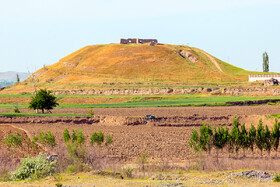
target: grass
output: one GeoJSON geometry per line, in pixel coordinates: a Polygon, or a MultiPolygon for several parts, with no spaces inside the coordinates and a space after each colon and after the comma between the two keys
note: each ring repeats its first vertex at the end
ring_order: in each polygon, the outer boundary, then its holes
{"type": "MultiPolygon", "coordinates": [[[[133,97],[133,99],[129,101],[117,103],[112,103],[90,104],[77,104],[73,103],[65,104],[61,104],[56,108],[108,108],[125,107],[123,108],[132,107],[172,107],[195,106],[225,106],[227,102],[244,101],[252,101],[270,99],[280,99],[280,97],[244,97],[230,96],[208,97],[198,97],[182,95],[178,96],[171,96],[173,95],[165,96],[84,96],[78,95],[80,96],[60,96],[60,98],[67,97],[109,97],[107,98],[116,97],[133,97]]],[[[14,108],[14,104],[0,104],[0,109],[10,109],[14,108]]],[[[21,108],[28,108],[28,104],[19,104],[18,107],[21,108]]]]}

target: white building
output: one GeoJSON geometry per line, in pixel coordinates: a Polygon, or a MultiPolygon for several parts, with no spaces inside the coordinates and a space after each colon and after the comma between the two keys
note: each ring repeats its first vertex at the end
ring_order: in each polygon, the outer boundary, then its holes
{"type": "Polygon", "coordinates": [[[273,79],[277,79],[280,83],[280,74],[257,74],[253,75],[254,74],[250,75],[249,76],[249,82],[262,81],[269,80],[273,78],[273,79]]]}

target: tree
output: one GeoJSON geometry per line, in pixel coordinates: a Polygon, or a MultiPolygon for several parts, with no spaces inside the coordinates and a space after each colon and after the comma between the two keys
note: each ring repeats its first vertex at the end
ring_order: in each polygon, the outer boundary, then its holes
{"type": "Polygon", "coordinates": [[[240,144],[240,145],[243,150],[243,157],[245,157],[245,150],[249,148],[248,134],[244,124],[242,124],[241,128],[240,137],[239,135],[240,141],[239,140],[240,144]]]}
{"type": "Polygon", "coordinates": [[[199,145],[202,150],[204,151],[208,151],[209,155],[211,150],[212,145],[212,141],[213,137],[212,139],[213,132],[212,128],[209,125],[209,123],[207,126],[203,123],[200,129],[199,145]]]}
{"type": "Polygon", "coordinates": [[[280,134],[279,125],[277,119],[275,119],[275,123],[273,124],[272,133],[272,144],[273,148],[276,152],[276,158],[277,156],[277,151],[279,146],[279,142],[280,134]]]}
{"type": "Polygon", "coordinates": [[[256,146],[260,149],[261,153],[261,158],[262,156],[262,152],[264,147],[265,139],[265,135],[264,128],[262,122],[262,118],[261,120],[260,118],[259,123],[257,127],[256,136],[256,146]]]}
{"type": "Polygon", "coordinates": [[[267,52],[264,52],[263,55],[263,72],[269,72],[269,58],[267,52]]]}
{"type": "Polygon", "coordinates": [[[200,150],[199,141],[199,136],[197,130],[193,129],[192,132],[189,143],[189,145],[192,149],[193,147],[195,151],[198,152],[200,150]]]}
{"type": "Polygon", "coordinates": [[[17,83],[21,82],[20,81],[19,75],[17,74],[16,73],[17,78],[16,76],[17,79],[17,83]]]}
{"type": "Polygon", "coordinates": [[[45,109],[46,109],[49,113],[51,109],[52,109],[58,105],[60,105],[57,103],[57,99],[54,95],[50,94],[52,93],[52,91],[48,91],[45,89],[41,89],[35,94],[37,95],[33,96],[31,102],[29,104],[29,108],[32,109],[41,109],[43,114],[45,109]]]}
{"type": "Polygon", "coordinates": [[[256,130],[253,124],[251,124],[251,126],[249,130],[248,141],[248,147],[251,149],[252,153],[254,149],[254,145],[256,140],[256,130]]]}
{"type": "Polygon", "coordinates": [[[265,150],[267,150],[270,156],[271,147],[272,147],[271,141],[272,139],[271,133],[267,125],[265,127],[265,132],[264,133],[265,137],[264,146],[265,150]]]}
{"type": "Polygon", "coordinates": [[[240,131],[238,127],[238,124],[240,123],[234,123],[233,127],[230,133],[230,146],[229,144],[230,148],[229,147],[230,151],[232,150],[236,150],[235,151],[238,156],[238,152],[240,147],[240,139],[241,141],[240,135],[240,131]]]}
{"type": "Polygon", "coordinates": [[[95,142],[100,148],[101,145],[104,141],[104,135],[100,130],[99,133],[94,132],[91,136],[91,142],[90,142],[92,146],[95,142]]]}
{"type": "Polygon", "coordinates": [[[221,151],[225,146],[227,143],[229,139],[229,130],[227,126],[225,129],[222,127],[218,127],[218,129],[217,131],[215,126],[214,130],[213,141],[213,145],[218,149],[217,152],[217,160],[218,158],[218,152],[219,148],[221,151]]]}

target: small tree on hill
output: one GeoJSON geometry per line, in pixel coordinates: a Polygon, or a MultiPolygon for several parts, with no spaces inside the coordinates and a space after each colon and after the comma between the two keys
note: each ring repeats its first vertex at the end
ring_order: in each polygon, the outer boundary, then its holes
{"type": "Polygon", "coordinates": [[[50,94],[52,93],[52,91],[48,91],[45,89],[41,89],[35,94],[37,95],[33,96],[31,102],[29,104],[29,108],[32,109],[36,110],[38,109],[42,110],[42,112],[43,114],[45,109],[49,112],[51,112],[49,111],[60,104],[57,103],[57,99],[54,95],[50,94]]]}

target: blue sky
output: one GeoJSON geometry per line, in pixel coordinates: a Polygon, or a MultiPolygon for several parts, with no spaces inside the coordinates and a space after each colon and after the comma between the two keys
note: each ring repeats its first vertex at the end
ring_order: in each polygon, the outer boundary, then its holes
{"type": "Polygon", "coordinates": [[[143,0],[139,1],[131,0],[13,0],[0,0],[0,72],[7,71],[34,71],[46,65],[55,63],[65,56],[87,45],[118,43],[120,38],[134,37],[139,38],[157,38],[161,43],[178,44],[184,44],[199,48],[220,59],[247,70],[262,71],[262,53],[266,50],[270,58],[270,72],[280,72],[280,0],[162,0],[143,0]]]}

